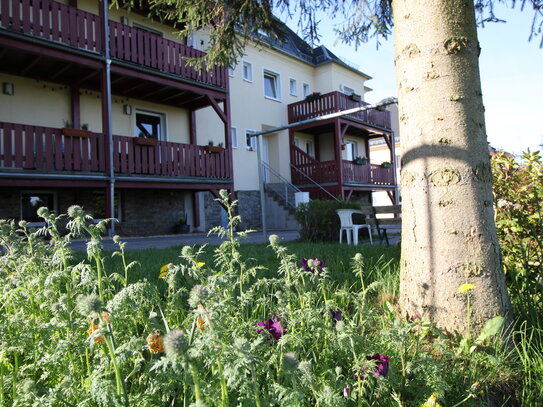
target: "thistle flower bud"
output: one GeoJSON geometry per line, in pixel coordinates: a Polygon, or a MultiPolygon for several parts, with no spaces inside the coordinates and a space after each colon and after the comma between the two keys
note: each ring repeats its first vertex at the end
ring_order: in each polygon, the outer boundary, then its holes
{"type": "Polygon", "coordinates": [[[363,259],[363,257],[361,253],[356,253],[354,257],[354,260],[357,262],[361,262],[363,259]]]}
{"type": "Polygon", "coordinates": [[[112,239],[114,243],[119,244],[121,240],[121,239],[119,235],[114,235],[112,239]]]}
{"type": "Polygon", "coordinates": [[[283,355],[283,366],[285,370],[294,370],[298,369],[299,362],[296,354],[292,352],[288,352],[283,355]]]}
{"type": "Polygon", "coordinates": [[[192,257],[193,253],[193,250],[191,246],[183,246],[181,250],[181,255],[186,258],[188,257],[192,257]]]}
{"type": "Polygon", "coordinates": [[[37,213],[38,216],[42,218],[47,218],[49,214],[49,210],[47,207],[41,206],[43,207],[38,208],[37,213]]]}
{"type": "Polygon", "coordinates": [[[279,236],[275,234],[273,234],[269,236],[269,241],[272,246],[275,246],[279,244],[281,240],[279,236]]]}
{"type": "Polygon", "coordinates": [[[175,358],[181,356],[186,352],[187,348],[187,344],[185,336],[180,330],[173,330],[168,333],[164,338],[164,348],[167,356],[171,358],[175,358]]]}
{"type": "Polygon", "coordinates": [[[87,316],[94,314],[100,314],[103,307],[102,302],[99,297],[99,296],[93,293],[88,295],[82,295],[78,296],[77,301],[77,307],[79,311],[82,315],[87,316]]]}
{"type": "Polygon", "coordinates": [[[195,285],[191,290],[189,296],[188,302],[191,307],[194,308],[198,307],[199,304],[204,304],[206,300],[209,296],[209,291],[205,286],[201,285],[195,285]]]}
{"type": "Polygon", "coordinates": [[[220,194],[221,198],[226,199],[228,196],[228,191],[226,189],[221,189],[219,192],[219,196],[220,194]]]}
{"type": "Polygon", "coordinates": [[[78,217],[82,217],[84,214],[84,212],[80,205],[73,205],[69,207],[67,211],[69,217],[74,218],[78,217]]]}
{"type": "Polygon", "coordinates": [[[18,223],[19,227],[24,228],[27,226],[28,222],[24,220],[20,220],[18,223]]]}

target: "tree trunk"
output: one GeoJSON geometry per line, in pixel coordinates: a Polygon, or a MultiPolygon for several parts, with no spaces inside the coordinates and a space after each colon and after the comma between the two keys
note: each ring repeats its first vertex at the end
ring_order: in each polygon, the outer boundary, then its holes
{"type": "Polygon", "coordinates": [[[511,309],[500,260],[499,246],[495,229],[491,183],[491,173],[485,128],[478,62],[479,47],[477,36],[473,0],[393,0],[396,63],[402,154],[401,190],[402,194],[402,239],[400,301],[401,310],[409,317],[427,319],[450,331],[466,332],[468,323],[467,295],[470,296],[472,330],[477,331],[489,319],[497,315],[508,315],[511,309]],[[476,287],[467,293],[459,293],[459,286],[465,283],[471,283],[476,287]]]}

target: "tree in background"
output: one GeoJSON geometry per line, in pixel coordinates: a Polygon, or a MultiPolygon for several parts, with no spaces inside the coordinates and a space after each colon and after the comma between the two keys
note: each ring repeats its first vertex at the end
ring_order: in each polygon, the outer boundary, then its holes
{"type": "MultiPolygon", "coordinates": [[[[273,16],[274,10],[283,14],[296,13],[306,38],[318,39],[318,13],[325,13],[332,18],[342,14],[347,19],[340,35],[343,40],[357,44],[373,35],[387,37],[394,24],[397,81],[403,154],[402,177],[403,217],[400,299],[401,310],[409,318],[425,318],[448,330],[466,331],[468,316],[467,296],[458,290],[462,284],[474,284],[470,293],[472,326],[476,331],[491,317],[510,314],[510,305],[500,259],[500,251],[493,217],[492,178],[488,153],[478,64],[479,46],[476,29],[476,16],[480,16],[480,22],[497,20],[493,13],[493,0],[435,0],[431,1],[401,0],[368,0],[362,1],[302,0],[291,5],[288,0],[200,0],[150,0],[152,10],[170,21],[177,22],[183,36],[195,29],[207,28],[210,34],[207,63],[229,63],[241,55],[247,42],[258,38],[259,29],[281,40],[281,26],[273,16]]],[[[541,27],[542,4],[539,0],[519,2],[533,8],[535,14],[532,32],[541,27]]]]}

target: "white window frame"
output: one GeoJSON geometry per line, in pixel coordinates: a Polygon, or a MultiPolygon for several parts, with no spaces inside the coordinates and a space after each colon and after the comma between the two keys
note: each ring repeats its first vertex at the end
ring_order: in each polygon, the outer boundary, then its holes
{"type": "MultiPolygon", "coordinates": [[[[19,194],[19,207],[20,219],[23,220],[23,215],[22,194],[35,194],[37,195],[42,194],[49,194],[53,195],[53,211],[58,214],[58,197],[56,191],[46,190],[21,190],[19,194]]],[[[40,227],[45,226],[45,222],[37,221],[39,222],[28,222],[26,227],[40,227]]]]}
{"type": "Polygon", "coordinates": [[[256,137],[252,137],[251,136],[249,144],[247,141],[248,141],[247,135],[252,134],[256,133],[256,130],[250,129],[245,129],[245,137],[246,143],[245,143],[247,151],[256,151],[256,143],[257,145],[256,137]]]}
{"type": "Polygon", "coordinates": [[[245,60],[243,61],[242,62],[242,76],[244,81],[252,83],[253,81],[253,66],[251,62],[245,60]],[[247,73],[246,70],[246,66],[247,68],[247,73]]]}
{"type": "Polygon", "coordinates": [[[138,137],[137,120],[137,114],[140,113],[152,116],[160,117],[161,121],[160,126],[161,124],[161,133],[158,139],[160,141],[167,141],[167,136],[168,132],[167,127],[167,116],[166,112],[155,111],[136,107],[135,112],[133,116],[133,121],[134,137],[138,137]]]}
{"type": "Polygon", "coordinates": [[[231,129],[231,144],[232,148],[238,148],[238,137],[237,128],[236,126],[232,126],[231,129]]]}
{"type": "Polygon", "coordinates": [[[294,96],[298,96],[297,80],[294,78],[289,78],[289,91],[290,95],[294,96]]]}
{"type": "Polygon", "coordinates": [[[281,87],[280,74],[277,72],[264,68],[262,77],[263,79],[263,86],[264,98],[277,101],[281,101],[281,87]],[[266,76],[269,76],[274,78],[275,89],[276,93],[276,97],[272,96],[266,94],[266,76]]]}
{"type": "Polygon", "coordinates": [[[314,158],[315,158],[315,151],[314,142],[311,140],[306,140],[305,145],[306,149],[306,153],[310,156],[314,158]]]}
{"type": "Polygon", "coordinates": [[[295,137],[294,140],[294,146],[298,147],[299,149],[300,147],[300,139],[297,137],[295,137]]]}
{"type": "Polygon", "coordinates": [[[302,87],[303,97],[306,97],[311,94],[311,87],[309,83],[303,82],[302,87]]]}
{"type": "Polygon", "coordinates": [[[229,77],[235,77],[235,70],[236,66],[234,61],[232,59],[228,67],[228,73],[229,77]]]}
{"type": "Polygon", "coordinates": [[[349,95],[355,94],[355,89],[350,87],[350,86],[345,85],[341,85],[340,88],[341,91],[345,94],[351,96],[349,95]]]}

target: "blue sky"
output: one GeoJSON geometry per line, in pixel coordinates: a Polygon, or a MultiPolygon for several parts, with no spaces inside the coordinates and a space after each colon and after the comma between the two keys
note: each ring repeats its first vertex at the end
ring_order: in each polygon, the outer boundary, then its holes
{"type": "MultiPolygon", "coordinates": [[[[484,28],[479,28],[479,39],[482,50],[480,60],[481,77],[483,92],[483,99],[486,111],[486,125],[489,142],[495,147],[517,154],[529,148],[538,150],[543,142],[543,49],[539,48],[540,36],[528,42],[533,15],[531,11],[520,12],[519,7],[512,9],[498,4],[495,9],[497,17],[507,20],[507,23],[487,23],[484,28]]],[[[375,40],[371,40],[356,50],[338,42],[331,23],[324,23],[324,18],[319,29],[322,35],[321,42],[339,56],[345,58],[358,66],[361,71],[374,78],[366,84],[375,90],[366,95],[366,101],[376,102],[386,97],[397,95],[395,83],[393,38],[382,42],[377,50],[375,40]]]]}

